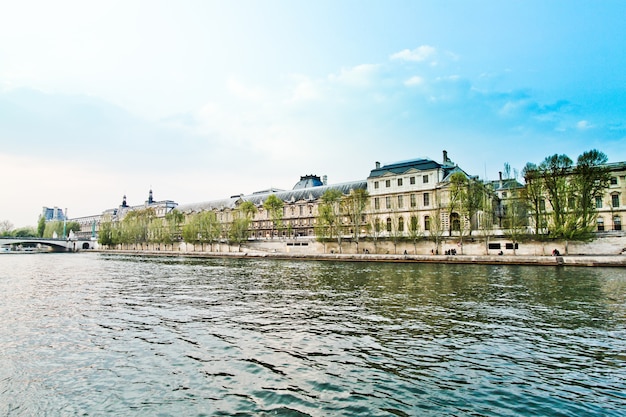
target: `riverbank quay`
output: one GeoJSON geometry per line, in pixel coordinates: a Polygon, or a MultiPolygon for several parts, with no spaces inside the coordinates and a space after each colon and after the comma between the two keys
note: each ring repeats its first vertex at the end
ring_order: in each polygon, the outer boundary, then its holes
{"type": "Polygon", "coordinates": [[[383,262],[416,263],[465,264],[510,265],[553,266],[608,267],[626,267],[626,255],[593,255],[553,256],[503,255],[440,255],[368,254],[307,254],[276,252],[196,252],[162,251],[122,250],[97,250],[93,252],[104,254],[143,256],[164,256],[198,258],[256,258],[286,260],[309,260],[359,262],[383,262]]]}

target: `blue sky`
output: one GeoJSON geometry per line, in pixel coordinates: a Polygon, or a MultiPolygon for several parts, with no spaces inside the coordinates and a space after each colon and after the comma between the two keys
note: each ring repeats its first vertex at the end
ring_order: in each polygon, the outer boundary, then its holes
{"type": "Polygon", "coordinates": [[[625,1],[198,1],[9,1],[0,15],[0,164],[2,168],[0,220],[9,220],[16,226],[35,225],[42,206],[67,207],[70,217],[96,214],[119,204],[126,193],[130,205],[143,203],[151,186],[157,199],[170,199],[180,203],[197,202],[274,187],[289,190],[303,174],[327,175],[330,184],[366,178],[377,160],[384,164],[423,156],[440,161],[443,149],[467,173],[494,180],[506,162],[520,171],[527,162],[539,163],[553,153],[565,153],[575,160],[580,153],[595,148],[607,153],[610,161],[626,161],[626,39],[624,22],[625,1]]]}

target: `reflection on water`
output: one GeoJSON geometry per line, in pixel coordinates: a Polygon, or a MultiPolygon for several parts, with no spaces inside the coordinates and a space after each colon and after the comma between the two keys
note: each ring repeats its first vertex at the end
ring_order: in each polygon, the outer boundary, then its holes
{"type": "Polygon", "coordinates": [[[44,254],[0,258],[0,312],[3,322],[0,332],[0,414],[9,416],[54,415],[277,415],[300,416],[478,415],[491,416],[514,415],[623,415],[626,402],[626,271],[622,269],[457,265],[352,263],[262,260],[145,258],[89,254],[44,254]]]}

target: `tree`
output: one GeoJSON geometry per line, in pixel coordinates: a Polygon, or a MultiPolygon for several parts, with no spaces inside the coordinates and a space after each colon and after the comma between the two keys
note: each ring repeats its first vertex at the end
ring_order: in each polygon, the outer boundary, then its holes
{"type": "Polygon", "coordinates": [[[11,231],[12,231],[14,226],[11,222],[7,220],[2,220],[4,221],[0,221],[0,236],[9,236],[11,231]]]}
{"type": "Polygon", "coordinates": [[[115,235],[114,225],[110,217],[111,216],[106,216],[101,220],[98,235],[98,243],[103,246],[109,248],[117,243],[115,235]]]}
{"type": "Polygon", "coordinates": [[[211,252],[213,249],[213,244],[219,237],[221,233],[221,226],[214,211],[202,211],[202,212],[194,214],[189,218],[187,224],[183,225],[182,235],[185,242],[193,244],[195,252],[195,244],[201,244],[201,251],[204,251],[204,244],[209,243],[211,246],[211,252]]]}
{"type": "Polygon", "coordinates": [[[50,221],[45,223],[45,227],[44,232],[42,237],[47,238],[52,238],[56,234],[57,238],[63,236],[64,227],[68,235],[70,231],[77,232],[81,230],[80,224],[74,221],[67,222],[59,221],[50,221]]]}
{"type": "Polygon", "coordinates": [[[444,231],[444,226],[442,220],[442,213],[441,202],[438,192],[435,195],[435,206],[431,213],[428,219],[428,223],[429,239],[435,243],[435,253],[439,254],[440,245],[441,241],[444,231]]]}
{"type": "Polygon", "coordinates": [[[39,237],[43,237],[44,235],[45,227],[46,223],[45,218],[44,216],[40,216],[38,221],[37,230],[37,236],[39,237]]]}
{"type": "Polygon", "coordinates": [[[535,230],[535,235],[538,237],[545,227],[545,219],[546,215],[545,211],[544,188],[542,177],[538,167],[532,163],[527,163],[522,171],[522,174],[526,183],[524,196],[531,214],[533,218],[533,222],[535,230]]]}
{"type": "Polygon", "coordinates": [[[20,228],[13,231],[13,236],[17,238],[32,237],[37,237],[37,233],[35,229],[31,227],[22,227],[24,228],[20,228]]]}
{"type": "Polygon", "coordinates": [[[250,201],[244,201],[239,205],[238,210],[246,217],[251,220],[255,217],[254,216],[258,211],[257,207],[250,201]]]}
{"type": "Polygon", "coordinates": [[[481,207],[482,215],[479,224],[479,230],[485,241],[485,254],[489,254],[489,239],[492,234],[495,217],[495,208],[494,203],[497,199],[493,190],[489,187],[484,190],[482,198],[481,207]]]}
{"type": "Polygon", "coordinates": [[[374,252],[376,253],[378,252],[377,245],[381,230],[380,222],[380,218],[376,216],[372,215],[369,218],[369,223],[368,228],[370,232],[370,237],[372,238],[374,245],[374,252]]]}
{"type": "Polygon", "coordinates": [[[327,226],[330,238],[336,237],[340,253],[342,252],[342,224],[341,220],[342,214],[342,204],[341,204],[343,193],[337,189],[330,189],[325,191],[321,198],[321,202],[318,209],[319,211],[319,219],[321,223],[327,226]]]}
{"type": "Polygon", "coordinates": [[[270,194],[263,204],[263,208],[267,211],[269,216],[271,220],[272,227],[271,232],[271,239],[274,235],[274,230],[281,227],[282,225],[283,212],[284,202],[280,199],[274,194],[270,194]]]}
{"type": "MultiPolygon", "coordinates": [[[[571,189],[567,178],[572,166],[572,161],[567,155],[561,155],[555,154],[548,157],[540,164],[539,169],[548,198],[552,207],[552,220],[551,231],[553,236],[559,237],[569,232],[564,228],[566,225],[566,218],[568,206],[568,202],[571,197],[571,189]]],[[[571,226],[571,221],[568,221],[567,225],[571,226]]]]}
{"type": "Polygon", "coordinates": [[[413,242],[414,248],[414,253],[417,254],[417,243],[423,238],[423,234],[419,224],[419,220],[417,214],[413,214],[410,218],[409,228],[408,233],[409,239],[413,242]]]}
{"type": "MultiPolygon", "coordinates": [[[[467,190],[467,177],[461,172],[454,172],[450,178],[450,185],[448,193],[448,198],[447,211],[449,222],[449,236],[452,236],[452,230],[454,229],[453,220],[453,215],[457,210],[460,211],[462,202],[466,198],[467,190]]],[[[459,232],[462,233],[463,225],[463,218],[460,218],[459,232]]]]}
{"type": "Polygon", "coordinates": [[[233,220],[229,227],[228,236],[229,240],[236,243],[240,252],[241,248],[241,244],[246,241],[249,237],[250,232],[249,231],[251,220],[257,211],[256,205],[249,201],[244,201],[233,213],[233,220]]]}
{"type": "Polygon", "coordinates": [[[597,150],[593,149],[582,154],[578,157],[573,176],[573,186],[577,206],[579,210],[581,223],[580,228],[587,230],[593,230],[595,227],[596,216],[595,203],[595,199],[602,196],[604,191],[609,187],[610,175],[609,169],[605,165],[609,158],[603,153],[597,150]]]}
{"type": "Polygon", "coordinates": [[[343,197],[343,201],[344,211],[350,220],[352,231],[353,240],[356,245],[356,252],[359,253],[359,240],[363,226],[366,224],[364,217],[365,210],[367,206],[369,198],[369,193],[364,189],[353,189],[349,194],[343,197]]]}
{"type": "Polygon", "coordinates": [[[332,230],[331,226],[332,220],[331,210],[330,206],[321,203],[318,207],[318,214],[314,228],[316,240],[323,243],[324,254],[326,251],[326,245],[329,240],[333,237],[331,233],[332,230]]]}

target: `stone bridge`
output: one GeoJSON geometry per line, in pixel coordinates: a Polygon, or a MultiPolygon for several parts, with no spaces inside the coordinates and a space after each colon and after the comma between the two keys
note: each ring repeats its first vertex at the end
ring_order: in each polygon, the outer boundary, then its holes
{"type": "Polygon", "coordinates": [[[94,249],[95,245],[94,241],[86,239],[68,239],[36,238],[29,237],[19,238],[8,238],[0,237],[0,247],[5,248],[20,246],[23,248],[45,246],[50,247],[52,251],[61,252],[69,251],[74,252],[82,250],[94,249]]]}

